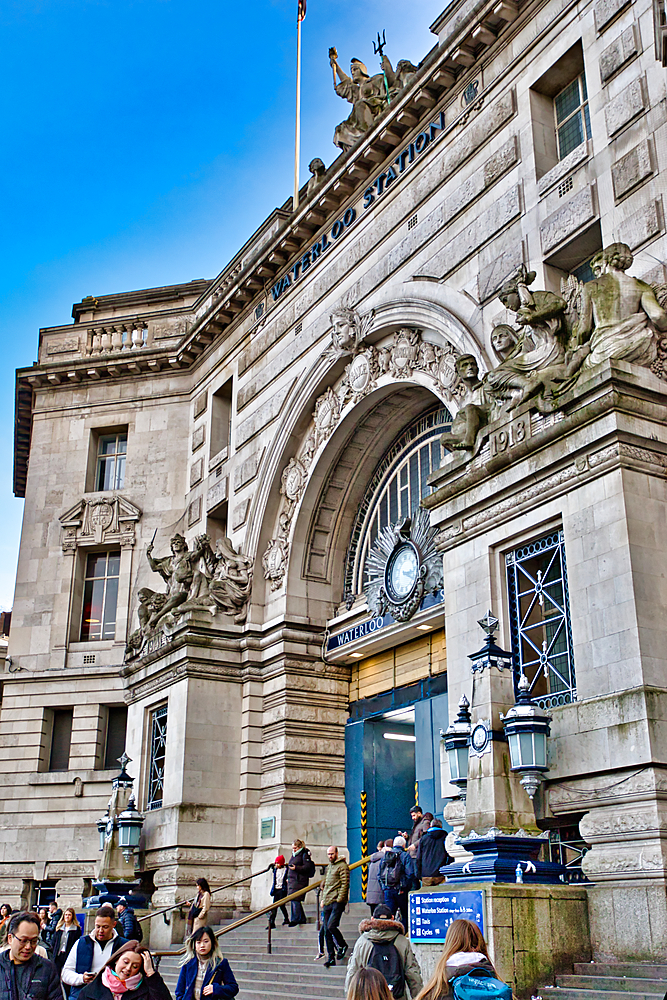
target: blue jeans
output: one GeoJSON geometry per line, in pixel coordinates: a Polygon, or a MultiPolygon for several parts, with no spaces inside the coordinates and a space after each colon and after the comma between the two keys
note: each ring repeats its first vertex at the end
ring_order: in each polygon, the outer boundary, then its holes
{"type": "Polygon", "coordinates": [[[346,943],[340,931],[338,926],[346,904],[338,902],[324,906],[322,914],[325,933],[325,939],[329,959],[334,959],[336,950],[344,947],[346,943]]]}
{"type": "Polygon", "coordinates": [[[291,922],[306,923],[306,917],[303,908],[301,899],[291,900],[291,922]]]}
{"type": "Polygon", "coordinates": [[[385,903],[391,910],[394,916],[399,909],[401,916],[401,920],[403,924],[406,935],[408,931],[408,895],[407,890],[398,890],[385,887],[384,891],[385,903]]]}

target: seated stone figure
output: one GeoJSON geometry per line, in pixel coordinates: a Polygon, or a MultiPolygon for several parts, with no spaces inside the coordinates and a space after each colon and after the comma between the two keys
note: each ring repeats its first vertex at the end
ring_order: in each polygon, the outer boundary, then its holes
{"type": "Polygon", "coordinates": [[[556,378],[565,378],[565,369],[560,369],[566,357],[563,341],[563,319],[566,303],[562,297],[550,291],[529,291],[528,286],[535,279],[535,272],[528,272],[522,267],[515,277],[506,282],[498,296],[505,307],[516,313],[516,321],[522,329],[518,332],[504,324],[498,327],[494,347],[502,358],[498,366],[486,374],[484,381],[487,394],[497,401],[509,400],[509,409],[516,407],[527,399],[544,391],[552,392],[552,381],[556,378]],[[515,337],[514,347],[506,343],[508,329],[515,337]],[[499,351],[500,340],[504,345],[499,351]]]}
{"type": "Polygon", "coordinates": [[[473,450],[478,432],[489,420],[492,403],[485,391],[484,382],[480,380],[477,360],[473,355],[463,354],[456,359],[455,366],[456,372],[466,389],[466,394],[453,422],[449,434],[443,435],[442,442],[443,446],[458,450],[473,450]]]}
{"type": "Polygon", "coordinates": [[[659,304],[652,288],[646,283],[624,273],[633,264],[633,256],[627,244],[615,243],[597,253],[590,263],[597,277],[583,286],[581,315],[572,339],[572,346],[584,350],[587,354],[581,366],[582,370],[589,370],[609,359],[618,359],[649,367],[657,356],[657,339],[655,331],[667,331],[667,313],[659,304]]]}

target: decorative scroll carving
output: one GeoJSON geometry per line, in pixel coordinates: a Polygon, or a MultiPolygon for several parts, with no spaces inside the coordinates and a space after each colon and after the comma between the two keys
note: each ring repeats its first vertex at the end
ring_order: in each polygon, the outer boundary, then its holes
{"type": "Polygon", "coordinates": [[[135,540],[135,532],[136,524],[142,516],[142,511],[124,497],[115,495],[81,500],[60,517],[62,528],[62,546],[64,551],[74,551],[78,546],[97,545],[118,545],[122,548],[134,546],[135,540]]]}

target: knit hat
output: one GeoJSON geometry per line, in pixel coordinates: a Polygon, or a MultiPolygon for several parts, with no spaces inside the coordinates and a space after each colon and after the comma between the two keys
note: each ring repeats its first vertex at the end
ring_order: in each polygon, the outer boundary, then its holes
{"type": "Polygon", "coordinates": [[[278,855],[275,859],[275,864],[280,866],[285,865],[285,857],[281,854],[282,855],[278,855]]]}
{"type": "Polygon", "coordinates": [[[406,848],[406,842],[405,838],[401,836],[396,836],[393,841],[393,847],[397,847],[406,848]]]}
{"type": "Polygon", "coordinates": [[[386,904],[380,904],[375,907],[373,914],[373,918],[380,918],[391,919],[393,918],[393,914],[391,910],[386,904]]]}

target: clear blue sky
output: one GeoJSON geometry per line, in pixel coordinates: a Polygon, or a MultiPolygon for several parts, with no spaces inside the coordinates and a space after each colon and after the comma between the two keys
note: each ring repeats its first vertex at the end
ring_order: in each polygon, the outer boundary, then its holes
{"type": "MultiPolygon", "coordinates": [[[[5,360],[1,398],[3,479],[0,497],[0,608],[11,608],[23,504],[11,492],[15,369],[35,361],[39,327],[71,323],[71,305],[83,297],[216,276],[267,215],[292,193],[297,0],[218,0],[4,0],[0,12],[4,153],[2,158],[3,224],[0,314],[5,360]]],[[[428,29],[445,5],[444,0],[413,0],[408,4],[379,0],[309,0],[303,33],[301,182],[308,180],[307,162],[319,155],[328,166],[339,152],[332,144],[333,127],[349,114],[349,107],[333,93],[328,47],[335,44],[346,71],[353,56],[376,66],[371,42],[378,30],[387,29],[387,53],[394,64],[402,57],[418,63],[437,41],[428,29]]]]}

